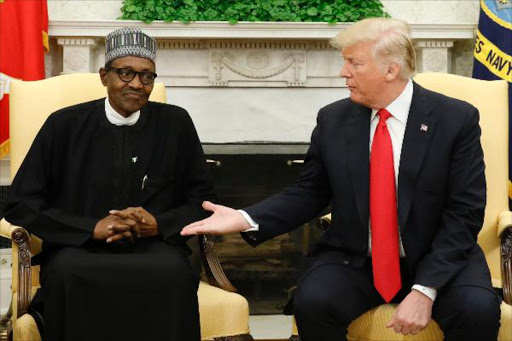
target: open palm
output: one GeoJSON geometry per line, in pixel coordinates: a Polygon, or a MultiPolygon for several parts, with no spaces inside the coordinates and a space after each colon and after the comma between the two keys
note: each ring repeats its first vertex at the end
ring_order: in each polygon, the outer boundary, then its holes
{"type": "Polygon", "coordinates": [[[251,227],[240,212],[229,207],[214,204],[206,200],[202,205],[204,209],[213,213],[210,217],[203,220],[192,223],[184,227],[180,234],[184,236],[202,234],[225,234],[239,232],[246,230],[251,227]]]}

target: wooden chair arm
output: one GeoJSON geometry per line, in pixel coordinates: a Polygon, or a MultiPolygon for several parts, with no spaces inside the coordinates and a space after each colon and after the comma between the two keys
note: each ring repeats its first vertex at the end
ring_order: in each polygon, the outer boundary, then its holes
{"type": "Polygon", "coordinates": [[[316,226],[322,233],[327,231],[329,228],[331,224],[331,213],[330,213],[318,218],[316,226]]]}
{"type": "Polygon", "coordinates": [[[0,222],[0,231],[1,235],[12,240],[12,250],[13,254],[12,261],[12,289],[13,293],[16,293],[17,300],[16,305],[15,318],[18,318],[27,312],[31,299],[32,276],[31,275],[31,254],[30,247],[31,237],[27,230],[21,227],[10,224],[4,218],[0,222]]]}
{"type": "Polygon", "coordinates": [[[223,270],[219,259],[215,252],[214,241],[214,237],[206,235],[199,235],[199,238],[198,238],[201,256],[202,261],[209,284],[230,292],[237,292],[236,288],[230,282],[223,270]]]}
{"type": "MultiPolygon", "coordinates": [[[[18,282],[17,299],[17,305],[16,318],[20,317],[27,312],[31,299],[32,278],[31,271],[30,234],[23,228],[19,227],[12,232],[11,237],[13,244],[13,252],[17,251],[18,258],[17,273],[18,282]],[[14,245],[17,246],[15,251],[14,245]]],[[[13,269],[14,271],[15,264],[13,264],[13,269]]]]}
{"type": "Polygon", "coordinates": [[[501,234],[501,259],[502,281],[504,301],[508,304],[512,304],[512,226],[508,226],[501,234]]]}

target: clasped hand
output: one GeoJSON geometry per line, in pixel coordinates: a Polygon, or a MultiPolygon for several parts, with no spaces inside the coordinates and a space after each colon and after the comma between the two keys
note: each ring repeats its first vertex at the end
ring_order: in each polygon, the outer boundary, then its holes
{"type": "Polygon", "coordinates": [[[154,216],[142,207],[130,207],[123,210],[111,210],[107,216],[99,221],[98,222],[95,227],[93,238],[97,240],[105,240],[108,244],[122,239],[128,239],[132,242],[134,242],[135,238],[140,238],[158,235],[158,229],[156,220],[154,216]]]}

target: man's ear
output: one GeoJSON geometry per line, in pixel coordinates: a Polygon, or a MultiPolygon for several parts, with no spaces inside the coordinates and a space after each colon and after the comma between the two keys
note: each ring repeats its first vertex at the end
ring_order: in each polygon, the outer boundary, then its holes
{"type": "Polygon", "coordinates": [[[399,64],[395,62],[393,62],[389,64],[386,71],[386,79],[389,83],[397,78],[398,78],[401,70],[401,68],[399,64]]]}
{"type": "Polygon", "coordinates": [[[107,72],[105,68],[103,66],[101,69],[100,67],[99,73],[101,81],[104,86],[107,86],[106,78],[107,72]]]}

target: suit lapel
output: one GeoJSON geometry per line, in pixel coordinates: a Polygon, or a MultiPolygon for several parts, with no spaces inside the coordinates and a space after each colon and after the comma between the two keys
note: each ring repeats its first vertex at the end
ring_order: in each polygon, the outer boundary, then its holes
{"type": "Polygon", "coordinates": [[[434,132],[436,120],[430,116],[431,106],[426,97],[426,91],[414,82],[413,97],[406,127],[402,148],[399,168],[398,189],[398,215],[400,228],[402,232],[405,226],[415,190],[416,180],[426,153],[428,145],[434,132]]]}
{"type": "Polygon", "coordinates": [[[359,215],[363,226],[367,228],[369,219],[369,143],[370,121],[371,110],[363,106],[357,105],[349,122],[347,128],[349,159],[349,165],[359,215]]]}

